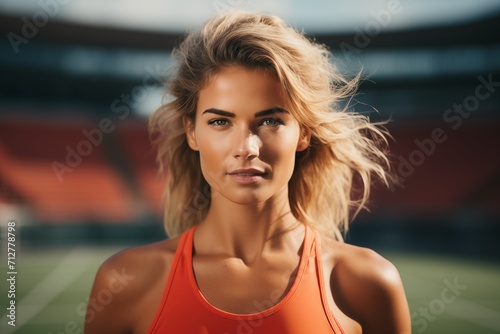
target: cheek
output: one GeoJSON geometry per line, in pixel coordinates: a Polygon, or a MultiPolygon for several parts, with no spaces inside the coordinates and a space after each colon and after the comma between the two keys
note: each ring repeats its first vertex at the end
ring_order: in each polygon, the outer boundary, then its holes
{"type": "Polygon", "coordinates": [[[212,143],[205,141],[200,144],[199,145],[199,150],[201,166],[203,168],[213,169],[217,163],[220,159],[220,150],[221,152],[220,145],[218,148],[212,143]]]}
{"type": "Polygon", "coordinates": [[[283,131],[276,134],[270,133],[262,133],[261,139],[263,143],[263,147],[265,151],[271,152],[275,155],[286,157],[289,159],[294,157],[296,152],[299,135],[299,129],[288,129],[285,131],[283,131]]]}
{"type": "Polygon", "coordinates": [[[215,189],[218,189],[217,184],[220,183],[220,179],[225,173],[225,167],[224,162],[226,159],[226,153],[227,149],[228,148],[224,147],[225,143],[224,141],[210,140],[203,138],[198,138],[201,139],[198,144],[200,157],[200,165],[202,173],[206,181],[215,189]]]}
{"type": "Polygon", "coordinates": [[[293,172],[295,162],[296,152],[296,136],[290,136],[290,138],[282,138],[276,139],[270,143],[264,143],[264,148],[261,152],[261,159],[273,165],[276,172],[280,173],[289,174],[293,172]]]}
{"type": "Polygon", "coordinates": [[[220,152],[221,145],[222,143],[215,140],[211,137],[209,132],[204,127],[197,124],[195,131],[195,135],[197,143],[199,153],[202,164],[210,165],[212,162],[218,160],[214,157],[220,152]]]}
{"type": "Polygon", "coordinates": [[[275,168],[279,168],[279,172],[282,173],[286,174],[290,174],[290,177],[293,171],[295,163],[295,159],[296,153],[294,149],[289,149],[283,150],[283,149],[273,154],[272,155],[271,159],[273,159],[273,163],[275,166],[275,168]]]}

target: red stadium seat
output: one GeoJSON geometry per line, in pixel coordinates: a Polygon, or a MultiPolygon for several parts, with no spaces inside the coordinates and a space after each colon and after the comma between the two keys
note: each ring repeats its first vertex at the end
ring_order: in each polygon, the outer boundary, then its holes
{"type": "Polygon", "coordinates": [[[77,149],[80,142],[86,140],[81,130],[92,128],[93,124],[85,120],[48,122],[43,121],[3,119],[0,123],[0,180],[12,187],[33,210],[34,215],[42,220],[57,222],[92,219],[113,222],[131,221],[135,212],[131,194],[123,181],[108,163],[101,145],[85,146],[91,149],[87,156],[80,156],[81,160],[78,164],[73,163],[71,167],[66,162],[69,152],[77,149]]]}

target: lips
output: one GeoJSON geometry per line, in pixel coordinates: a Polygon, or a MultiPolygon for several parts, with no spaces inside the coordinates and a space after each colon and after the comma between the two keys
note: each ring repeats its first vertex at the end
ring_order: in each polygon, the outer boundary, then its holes
{"type": "Polygon", "coordinates": [[[262,180],[264,175],[265,175],[265,172],[259,169],[251,168],[246,168],[242,169],[237,169],[227,173],[230,176],[237,182],[243,184],[253,184],[258,182],[262,180]]]}
{"type": "Polygon", "coordinates": [[[265,172],[261,170],[253,168],[243,168],[241,169],[237,169],[232,171],[227,174],[232,175],[244,175],[248,176],[257,175],[261,175],[265,174],[265,172]]]}

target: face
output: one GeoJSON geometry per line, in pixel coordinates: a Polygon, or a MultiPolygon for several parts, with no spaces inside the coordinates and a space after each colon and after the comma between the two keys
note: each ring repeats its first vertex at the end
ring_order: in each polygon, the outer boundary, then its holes
{"type": "Polygon", "coordinates": [[[309,143],[309,137],[303,134],[297,121],[288,111],[280,84],[273,76],[262,70],[252,70],[239,67],[228,67],[217,73],[199,93],[195,122],[184,121],[189,145],[193,150],[199,151],[202,173],[212,189],[213,197],[217,193],[234,203],[243,204],[259,204],[281,194],[287,195],[288,184],[293,172],[296,152],[306,149],[309,143]]]}

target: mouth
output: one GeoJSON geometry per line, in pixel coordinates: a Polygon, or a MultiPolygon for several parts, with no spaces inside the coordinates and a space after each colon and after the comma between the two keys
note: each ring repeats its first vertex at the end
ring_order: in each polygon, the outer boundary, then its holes
{"type": "Polygon", "coordinates": [[[239,183],[244,184],[253,184],[258,182],[261,181],[266,173],[262,170],[256,169],[250,168],[252,169],[237,169],[226,174],[230,176],[239,183]]]}
{"type": "Polygon", "coordinates": [[[264,171],[257,169],[251,168],[247,168],[249,169],[240,169],[234,170],[226,174],[232,175],[249,176],[262,176],[266,173],[264,171]]]}

